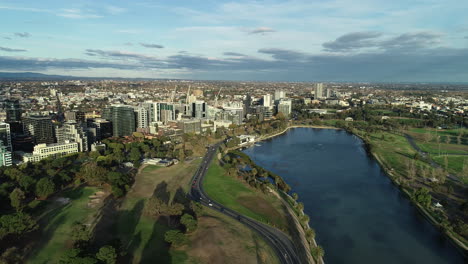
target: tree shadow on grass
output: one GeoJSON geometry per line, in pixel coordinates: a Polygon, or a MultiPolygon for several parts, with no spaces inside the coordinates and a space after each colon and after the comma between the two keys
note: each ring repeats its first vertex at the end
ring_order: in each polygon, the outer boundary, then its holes
{"type": "Polygon", "coordinates": [[[118,220],[118,210],[117,210],[121,203],[121,201],[115,199],[111,196],[107,196],[103,202],[104,204],[100,210],[99,209],[99,214],[96,218],[96,222],[94,230],[94,239],[93,244],[98,248],[110,243],[108,242],[115,238],[115,234],[114,230],[118,220]]]}
{"type": "Polygon", "coordinates": [[[141,243],[141,233],[134,234],[137,226],[141,218],[144,206],[144,200],[139,200],[134,206],[131,210],[127,210],[122,212],[119,218],[117,228],[117,232],[122,240],[124,248],[130,253],[141,243]]]}
{"type": "Polygon", "coordinates": [[[168,191],[168,184],[164,181],[157,185],[154,191],[152,196],[157,198],[164,202],[164,203],[168,203],[170,199],[170,194],[168,191]]]}
{"type": "Polygon", "coordinates": [[[180,187],[179,187],[174,195],[173,202],[179,203],[183,205],[185,205],[184,206],[186,210],[190,208],[190,201],[191,201],[187,196],[187,195],[184,190],[180,187]]]}
{"type": "Polygon", "coordinates": [[[154,222],[152,231],[151,236],[144,248],[141,258],[141,263],[151,263],[166,264],[172,263],[172,257],[169,252],[170,248],[170,244],[166,243],[164,238],[165,232],[170,229],[164,219],[160,217],[157,221],[154,222]]]}
{"type": "MultiPolygon", "coordinates": [[[[31,240],[36,242],[32,245],[33,250],[28,254],[27,253],[26,259],[33,259],[45,248],[52,238],[55,231],[57,227],[64,223],[66,219],[66,215],[58,216],[61,212],[70,206],[70,204],[58,207],[48,212],[43,216],[39,222],[39,230],[32,234],[31,240]]],[[[47,259],[45,262],[39,262],[39,260],[35,260],[34,263],[47,263],[47,259]]]]}

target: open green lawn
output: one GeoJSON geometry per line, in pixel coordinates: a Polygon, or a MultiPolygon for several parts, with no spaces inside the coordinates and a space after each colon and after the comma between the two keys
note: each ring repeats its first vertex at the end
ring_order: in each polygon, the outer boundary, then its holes
{"type": "Polygon", "coordinates": [[[262,222],[270,224],[286,230],[287,229],[287,225],[281,203],[276,197],[264,194],[258,191],[255,191],[245,185],[239,180],[226,175],[224,169],[219,165],[217,160],[214,160],[211,164],[205,177],[203,184],[204,188],[208,195],[218,202],[242,214],[262,222]]]}
{"type": "Polygon", "coordinates": [[[406,160],[413,158],[416,152],[411,146],[408,142],[405,137],[397,135],[384,132],[379,132],[375,133],[372,133],[370,139],[373,146],[373,150],[382,161],[388,168],[393,168],[397,172],[403,175],[407,174],[406,173],[406,160]]]}
{"type": "Polygon", "coordinates": [[[166,219],[162,218],[155,220],[143,215],[143,209],[146,200],[154,194],[164,199],[172,200],[177,192],[184,194],[188,189],[190,180],[201,160],[197,159],[190,162],[183,162],[169,167],[147,166],[141,170],[136,177],[134,185],[127,195],[120,208],[116,225],[116,234],[122,241],[130,256],[129,263],[155,263],[155,259],[160,263],[186,263],[189,261],[188,256],[184,252],[172,249],[164,240],[164,235],[166,231],[170,229],[166,223],[166,219]]]}
{"type": "Polygon", "coordinates": [[[197,263],[247,263],[270,264],[277,264],[279,261],[275,253],[269,245],[255,232],[236,220],[210,208],[204,208],[203,215],[199,219],[197,230],[189,236],[190,242],[190,246],[183,249],[191,257],[197,260],[197,263]]]}
{"type": "MultiPolygon", "coordinates": [[[[464,176],[468,176],[468,175],[460,175],[462,172],[463,168],[463,164],[468,161],[468,156],[464,156],[449,155],[448,157],[447,155],[448,168],[449,172],[457,175],[464,176]]],[[[444,155],[440,155],[442,156],[432,156],[432,159],[439,164],[444,168],[445,168],[446,164],[444,155]]]]}
{"type": "Polygon", "coordinates": [[[159,263],[175,263],[171,261],[170,245],[164,241],[164,234],[169,228],[165,224],[146,217],[142,213],[145,199],[141,198],[125,199],[121,210],[117,224],[117,234],[124,244],[127,252],[131,254],[131,258],[130,263],[152,263],[151,260],[158,259],[159,263]]]}
{"type": "Polygon", "coordinates": [[[417,144],[422,150],[426,152],[435,155],[448,153],[446,154],[468,154],[468,146],[464,145],[448,144],[426,143],[422,143],[418,141],[417,144]]]}
{"type": "Polygon", "coordinates": [[[71,202],[65,205],[61,205],[57,202],[51,203],[41,218],[40,221],[42,229],[42,233],[37,244],[35,250],[29,258],[27,262],[40,264],[45,263],[57,263],[64,250],[69,246],[70,230],[73,224],[77,221],[85,223],[91,223],[97,210],[86,206],[89,200],[89,196],[94,194],[99,189],[92,187],[81,187],[63,193],[63,197],[71,198],[71,202]]]}

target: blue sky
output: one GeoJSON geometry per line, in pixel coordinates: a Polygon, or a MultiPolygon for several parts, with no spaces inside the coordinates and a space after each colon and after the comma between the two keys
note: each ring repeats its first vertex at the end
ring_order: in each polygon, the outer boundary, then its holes
{"type": "Polygon", "coordinates": [[[452,0],[360,0],[234,1],[109,1],[103,0],[95,1],[42,1],[0,0],[0,71],[20,72],[24,71],[83,76],[178,78],[242,80],[325,81],[468,81],[468,19],[466,15],[468,1],[452,0]]]}

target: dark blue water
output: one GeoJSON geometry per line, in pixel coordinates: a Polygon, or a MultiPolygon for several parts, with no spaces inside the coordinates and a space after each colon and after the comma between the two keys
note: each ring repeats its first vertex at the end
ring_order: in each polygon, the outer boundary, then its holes
{"type": "Polygon", "coordinates": [[[299,200],[305,204],[305,213],[310,216],[310,224],[317,232],[316,240],[325,249],[325,260],[326,264],[343,263],[369,264],[398,263],[465,263],[462,254],[423,217],[416,210],[391,182],[381,169],[377,162],[366,154],[360,139],[344,131],[304,128],[296,128],[283,135],[261,143],[257,146],[244,150],[257,164],[282,176],[285,180],[299,196],[299,200]]]}

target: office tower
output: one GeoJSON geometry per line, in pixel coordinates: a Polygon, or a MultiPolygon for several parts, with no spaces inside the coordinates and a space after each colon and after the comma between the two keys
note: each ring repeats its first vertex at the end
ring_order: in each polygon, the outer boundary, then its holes
{"type": "Polygon", "coordinates": [[[7,148],[7,150],[11,152],[12,150],[12,143],[11,138],[10,125],[7,123],[0,123],[0,141],[3,146],[7,148]]]}
{"type": "Polygon", "coordinates": [[[278,113],[284,113],[282,114],[286,117],[289,117],[291,113],[292,109],[292,101],[290,100],[280,100],[279,104],[278,105],[278,113]]]}
{"type": "Polygon", "coordinates": [[[82,123],[85,122],[85,113],[81,111],[68,111],[64,114],[66,122],[67,121],[73,121],[78,123],[82,123]]]}
{"type": "Polygon", "coordinates": [[[275,93],[274,100],[277,101],[281,99],[286,97],[286,95],[284,91],[282,90],[276,90],[275,93]]]}
{"type": "Polygon", "coordinates": [[[11,152],[6,146],[4,146],[2,141],[0,141],[0,167],[5,166],[10,166],[12,165],[12,161],[11,152]]]}
{"type": "Polygon", "coordinates": [[[4,104],[4,106],[6,113],[6,121],[9,122],[17,122],[21,121],[22,110],[20,105],[19,100],[6,100],[4,104]]]}
{"type": "Polygon", "coordinates": [[[150,114],[147,108],[142,106],[140,106],[135,108],[136,126],[138,128],[147,128],[149,125],[150,114]]]}
{"type": "Polygon", "coordinates": [[[41,143],[51,144],[55,142],[54,127],[50,116],[29,116],[24,118],[23,124],[25,133],[33,137],[34,144],[43,144],[41,143]]]}
{"type": "Polygon", "coordinates": [[[263,106],[270,108],[273,106],[272,103],[272,96],[271,94],[267,94],[263,96],[263,106]]]}
{"type": "Polygon", "coordinates": [[[315,94],[314,99],[322,99],[324,98],[323,93],[323,83],[316,83],[315,86],[315,94]]]}
{"type": "Polygon", "coordinates": [[[170,121],[172,121],[176,119],[176,113],[174,105],[169,103],[157,103],[157,108],[158,120],[156,120],[165,124],[170,121]]]}
{"type": "Polygon", "coordinates": [[[200,119],[206,117],[206,103],[203,101],[197,101],[193,103],[192,104],[192,117],[200,119]]]}
{"type": "Polygon", "coordinates": [[[100,118],[97,118],[93,119],[88,119],[87,122],[89,137],[88,143],[91,144],[98,142],[104,139],[112,136],[113,129],[112,128],[112,124],[110,121],[100,118]]]}
{"type": "Polygon", "coordinates": [[[78,143],[78,150],[79,152],[83,152],[88,150],[88,139],[86,131],[79,124],[75,122],[70,121],[63,124],[60,127],[56,128],[57,143],[59,143],[63,144],[67,142],[74,142],[78,143]]]}
{"type": "Polygon", "coordinates": [[[252,103],[252,99],[250,95],[248,94],[247,94],[244,101],[243,100],[243,104],[244,116],[251,113],[251,109],[250,108],[252,103]]]}
{"type": "Polygon", "coordinates": [[[123,105],[114,105],[109,107],[106,107],[103,111],[102,117],[107,120],[112,122],[113,134],[114,137],[126,136],[130,136],[135,130],[136,126],[134,110],[132,107],[123,105]]]}

